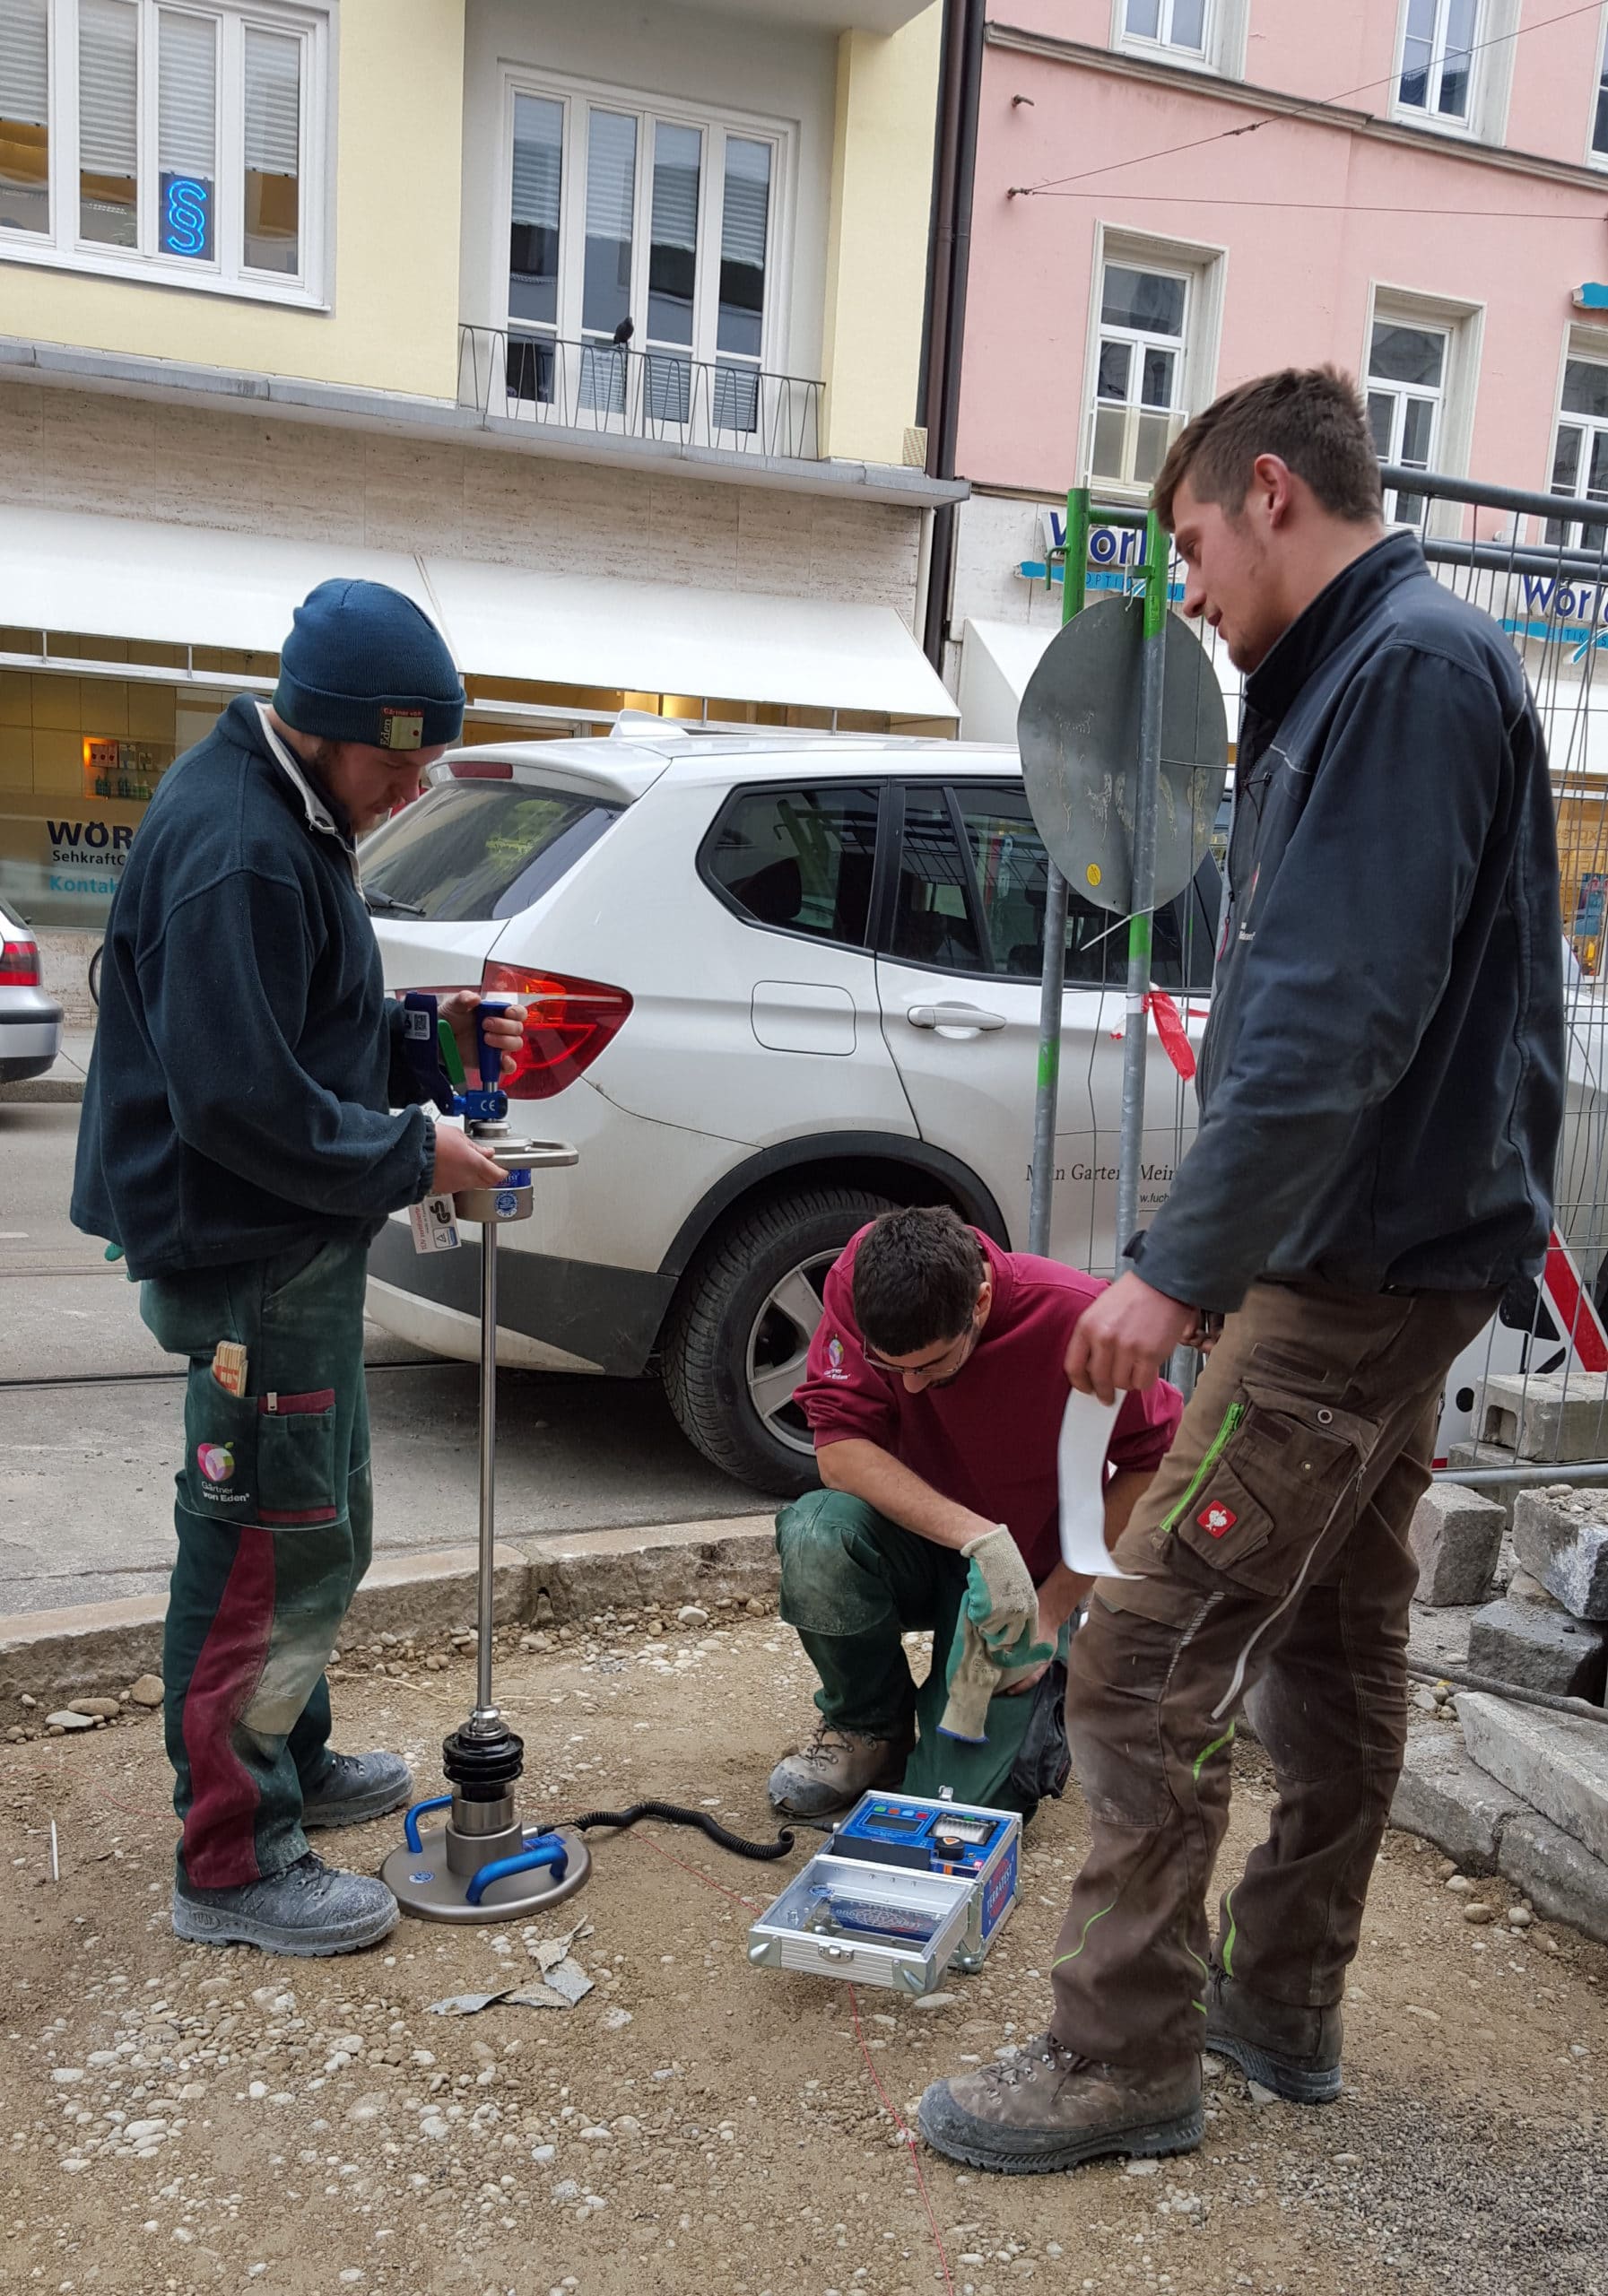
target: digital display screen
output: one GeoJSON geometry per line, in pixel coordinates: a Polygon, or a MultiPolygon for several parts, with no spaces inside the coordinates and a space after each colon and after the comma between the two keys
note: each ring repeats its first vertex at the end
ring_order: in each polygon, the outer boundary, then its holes
{"type": "Polygon", "coordinates": [[[988,1820],[957,1818],[942,1820],[934,1829],[934,1839],[940,1843],[957,1842],[968,1845],[979,1845],[989,1839],[993,1828],[988,1820]]]}
{"type": "Polygon", "coordinates": [[[926,1821],[924,1813],[904,1813],[891,1809],[878,1809],[869,1813],[868,1822],[880,1833],[907,1836],[919,1833],[926,1821]]]}

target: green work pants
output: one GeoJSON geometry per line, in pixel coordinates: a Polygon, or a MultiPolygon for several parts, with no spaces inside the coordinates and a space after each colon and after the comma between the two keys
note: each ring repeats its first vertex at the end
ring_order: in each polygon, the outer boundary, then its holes
{"type": "Polygon", "coordinates": [[[165,1733],[182,1832],[179,1864],[194,1887],[233,1887],[283,1870],[306,1852],[301,1788],[321,1766],[332,1721],[324,1669],[370,1555],[372,1508],[368,1417],[362,1361],[366,1241],[309,1241],[274,1257],[146,1281],[142,1289],[142,1317],[166,1350],[189,1357],[183,1462],[176,1479],[177,1551],[164,1632],[165,1733]],[[213,1349],[225,1339],[246,1346],[248,1393],[234,1396],[213,1377],[213,1349]]]}
{"type": "Polygon", "coordinates": [[[778,1512],[776,1535],[781,1568],[780,1616],[795,1629],[821,1682],[814,1701],[829,1724],[866,1737],[902,1739],[914,1720],[919,1735],[902,1779],[905,1792],[933,1798],[946,1786],[958,1801],[1018,1808],[1007,1785],[1032,1715],[1032,1696],[996,1696],[988,1706],[986,1741],[976,1744],[943,1736],[938,1726],[947,1699],[947,1663],[956,1639],[969,1565],[960,1553],[924,1540],[847,1494],[822,1490],[808,1493],[778,1512]],[[919,1689],[913,1680],[901,1639],[906,1632],[930,1630],[934,1637],[934,1663],[919,1689]]]}

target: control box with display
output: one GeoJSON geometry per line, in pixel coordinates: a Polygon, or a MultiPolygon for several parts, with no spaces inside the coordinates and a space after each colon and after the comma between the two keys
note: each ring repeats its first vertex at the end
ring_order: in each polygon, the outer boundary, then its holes
{"type": "Polygon", "coordinates": [[[755,1965],[846,1977],[917,1995],[934,1990],[946,1970],[977,1970],[1015,1900],[1021,1822],[1018,1814],[950,1802],[872,1794],[864,1796],[820,1851],[749,1930],[749,1957],[755,1965]]]}

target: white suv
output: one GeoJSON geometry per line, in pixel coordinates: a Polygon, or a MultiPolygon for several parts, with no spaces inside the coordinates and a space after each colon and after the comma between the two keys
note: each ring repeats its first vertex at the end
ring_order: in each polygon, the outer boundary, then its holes
{"type": "MultiPolygon", "coordinates": [[[[946,1202],[1005,1246],[1025,1248],[1047,865],[1013,752],[934,741],[789,734],[697,737],[639,718],[608,738],[475,747],[442,761],[425,796],[364,844],[361,868],[391,989],[475,986],[531,1004],[526,1065],[509,1086],[515,1121],[578,1145],[578,1165],[541,1177],[535,1217],[501,1238],[499,1353],[510,1365],[631,1376],[656,1366],[681,1425],[708,1458],[769,1492],[799,1491],[814,1481],[808,1431],[793,1399],[831,1261],[859,1224],[893,1204],[946,1202]]],[[[1084,1267],[1112,1268],[1126,933],[1075,898],[1068,927],[1053,1252],[1084,1267]]],[[[478,1250],[421,1257],[401,1215],[377,1239],[370,1259],[369,1312],[392,1332],[448,1356],[477,1352],[478,1250]]],[[[1217,865],[1207,855],[1192,886],[1156,918],[1154,973],[1199,1038],[1217,918],[1217,865]]],[[[1152,1031],[1143,1213],[1160,1204],[1195,1120],[1195,1100],[1152,1031]]]]}

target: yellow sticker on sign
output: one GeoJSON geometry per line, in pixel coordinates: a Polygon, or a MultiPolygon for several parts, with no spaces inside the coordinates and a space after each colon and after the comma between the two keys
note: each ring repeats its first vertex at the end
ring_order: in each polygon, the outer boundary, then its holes
{"type": "Polygon", "coordinates": [[[1102,871],[1098,864],[1091,863],[1087,867],[1085,873],[1086,882],[1092,887],[1098,887],[1102,881],[1102,871]]]}

